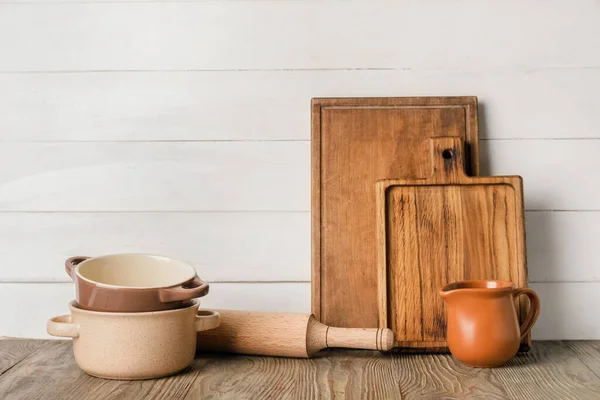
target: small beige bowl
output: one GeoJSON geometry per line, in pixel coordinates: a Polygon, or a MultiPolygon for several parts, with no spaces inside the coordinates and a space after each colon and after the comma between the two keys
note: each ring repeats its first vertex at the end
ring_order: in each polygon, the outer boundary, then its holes
{"type": "Polygon", "coordinates": [[[173,374],[186,368],[192,363],[196,348],[196,333],[218,327],[221,321],[218,311],[198,310],[199,302],[193,300],[188,307],[173,310],[138,313],[113,313],[88,311],[76,307],[74,300],[69,305],[71,314],[54,317],[47,322],[47,332],[53,336],[73,338],[73,346],[75,361],[81,369],[92,376],[110,379],[133,380],[157,378],[173,374]]]}

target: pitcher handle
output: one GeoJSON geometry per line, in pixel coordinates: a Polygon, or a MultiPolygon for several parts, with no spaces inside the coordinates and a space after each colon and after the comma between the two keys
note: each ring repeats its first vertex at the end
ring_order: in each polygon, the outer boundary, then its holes
{"type": "Polygon", "coordinates": [[[523,322],[520,327],[521,340],[523,340],[528,333],[530,332],[538,317],[540,312],[540,301],[535,291],[531,289],[527,288],[516,288],[513,293],[515,299],[516,298],[521,295],[525,295],[529,298],[530,302],[530,308],[528,314],[523,322]]]}

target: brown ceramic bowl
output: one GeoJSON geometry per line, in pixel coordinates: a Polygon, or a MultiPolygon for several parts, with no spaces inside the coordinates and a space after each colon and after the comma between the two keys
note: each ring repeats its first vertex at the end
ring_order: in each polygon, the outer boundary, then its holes
{"type": "Polygon", "coordinates": [[[113,254],[94,258],[84,257],[72,257],[66,260],[65,265],[66,272],[73,280],[76,286],[76,296],[77,306],[90,311],[113,312],[143,312],[169,310],[188,306],[191,299],[202,297],[208,293],[209,285],[201,280],[196,274],[195,270],[190,264],[163,256],[143,254],[113,254]]]}
{"type": "Polygon", "coordinates": [[[78,308],[75,302],[69,303],[70,314],[52,318],[47,323],[47,332],[51,335],[60,337],[73,338],[73,348],[75,360],[79,367],[87,373],[93,376],[110,379],[123,379],[132,380],[156,378],[173,374],[186,368],[192,363],[195,354],[198,332],[216,328],[220,325],[220,315],[217,311],[198,310],[199,305],[198,301],[192,301],[188,307],[158,312],[134,313],[112,313],[88,311],[78,308]]]}

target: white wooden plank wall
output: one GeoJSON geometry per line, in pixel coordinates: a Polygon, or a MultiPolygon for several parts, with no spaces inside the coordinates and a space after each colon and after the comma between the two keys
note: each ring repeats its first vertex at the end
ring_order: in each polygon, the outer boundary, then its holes
{"type": "Polygon", "coordinates": [[[482,169],[484,174],[520,174],[525,184],[529,280],[542,297],[542,313],[533,335],[540,339],[600,339],[600,316],[595,309],[600,300],[600,96],[600,2],[589,0],[575,2],[523,0],[493,2],[473,0],[353,1],[136,1],[0,0],[0,277],[0,336],[45,337],[45,319],[65,311],[75,292],[62,268],[63,259],[73,254],[96,255],[117,252],[155,252],[189,260],[212,285],[204,306],[306,312],[310,310],[310,97],[349,96],[476,95],[480,98],[482,169]]]}

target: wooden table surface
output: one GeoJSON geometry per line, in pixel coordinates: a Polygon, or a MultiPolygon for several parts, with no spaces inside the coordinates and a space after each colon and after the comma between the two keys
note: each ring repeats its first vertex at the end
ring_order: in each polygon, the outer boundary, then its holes
{"type": "Polygon", "coordinates": [[[496,399],[600,399],[600,341],[569,341],[535,342],[532,351],[514,358],[506,367],[491,369],[474,369],[461,364],[448,355],[383,354],[370,351],[350,351],[334,350],[320,353],[318,357],[309,360],[210,354],[199,354],[191,367],[182,373],[168,378],[144,381],[117,381],[94,378],[80,371],[73,360],[71,341],[35,340],[3,338],[0,342],[0,399],[258,399],[311,399],[315,398],[372,399],[434,399],[471,398],[496,399]]]}

